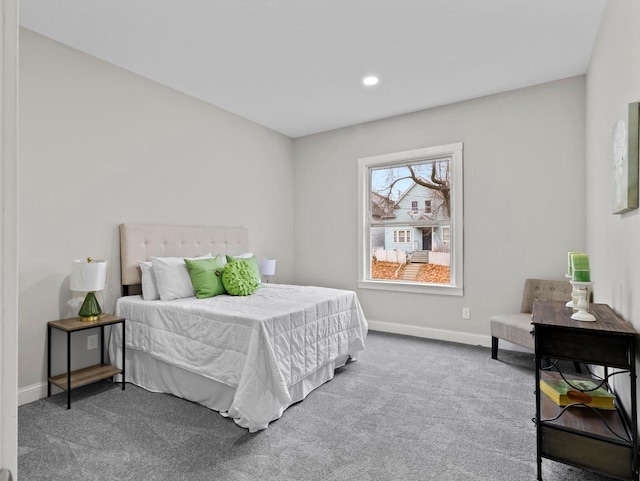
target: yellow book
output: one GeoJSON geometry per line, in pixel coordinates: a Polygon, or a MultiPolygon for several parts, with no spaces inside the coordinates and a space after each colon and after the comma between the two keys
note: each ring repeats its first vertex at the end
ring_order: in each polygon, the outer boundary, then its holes
{"type": "Polygon", "coordinates": [[[598,385],[592,381],[580,379],[568,379],[571,386],[565,381],[561,379],[540,379],[540,390],[561,407],[571,404],[580,403],[598,409],[615,410],[615,396],[611,393],[602,387],[597,387],[598,385]]]}

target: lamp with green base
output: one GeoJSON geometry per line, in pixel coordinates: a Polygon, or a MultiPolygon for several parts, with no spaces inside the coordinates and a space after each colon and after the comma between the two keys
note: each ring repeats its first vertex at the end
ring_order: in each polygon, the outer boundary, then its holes
{"type": "Polygon", "coordinates": [[[81,291],[88,292],[78,314],[82,321],[89,322],[93,322],[97,321],[102,313],[100,306],[94,292],[103,290],[105,286],[107,269],[107,261],[103,260],[95,260],[90,257],[86,259],[79,259],[72,261],[70,289],[74,291],[81,291]]]}

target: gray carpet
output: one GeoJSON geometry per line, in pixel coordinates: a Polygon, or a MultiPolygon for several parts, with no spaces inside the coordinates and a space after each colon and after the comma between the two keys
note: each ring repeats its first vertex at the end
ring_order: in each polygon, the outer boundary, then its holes
{"type": "MultiPolygon", "coordinates": [[[[329,480],[512,481],[535,480],[534,386],[532,354],[500,352],[501,361],[491,361],[489,349],[373,332],[367,338],[367,349],[358,360],[337,371],[335,378],[289,409],[266,430],[252,435],[212,410],[169,395],[151,393],[128,383],[125,391],[107,381],[72,391],[72,409],[67,412],[64,394],[19,407],[19,480],[24,481],[161,480],[210,481],[289,480],[312,481],[329,480]]],[[[604,481],[608,478],[544,459],[543,474],[544,481],[604,481]]]]}

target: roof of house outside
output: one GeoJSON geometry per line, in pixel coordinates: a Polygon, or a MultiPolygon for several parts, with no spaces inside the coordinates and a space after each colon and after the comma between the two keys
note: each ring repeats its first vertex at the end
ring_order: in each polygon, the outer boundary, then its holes
{"type": "Polygon", "coordinates": [[[394,212],[395,204],[392,200],[376,192],[371,192],[371,202],[372,216],[377,217],[381,219],[386,219],[395,218],[396,216],[394,212]]]}

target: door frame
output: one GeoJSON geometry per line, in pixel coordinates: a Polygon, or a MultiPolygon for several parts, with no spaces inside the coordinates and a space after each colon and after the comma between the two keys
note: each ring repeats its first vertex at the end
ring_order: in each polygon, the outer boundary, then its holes
{"type": "Polygon", "coordinates": [[[17,359],[18,342],[17,257],[17,223],[18,219],[17,196],[17,138],[18,122],[17,118],[18,84],[18,0],[0,0],[2,4],[2,20],[0,61],[2,73],[0,77],[1,126],[0,171],[2,190],[0,197],[0,382],[0,480],[9,479],[10,472],[17,481],[17,394],[18,390],[17,359]]]}

